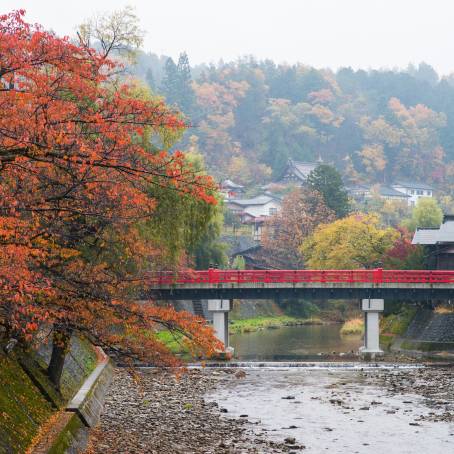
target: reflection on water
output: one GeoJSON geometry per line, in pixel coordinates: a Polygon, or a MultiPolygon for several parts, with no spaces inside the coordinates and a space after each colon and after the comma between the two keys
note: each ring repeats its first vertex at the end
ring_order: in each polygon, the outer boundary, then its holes
{"type": "Polygon", "coordinates": [[[362,336],[340,336],[341,325],[335,324],[333,325],[312,325],[285,327],[273,329],[267,329],[251,333],[235,334],[230,336],[230,344],[235,350],[235,358],[242,360],[256,360],[260,361],[267,360],[292,360],[316,358],[319,353],[343,352],[347,353],[352,351],[356,352],[362,344],[362,336]]]}

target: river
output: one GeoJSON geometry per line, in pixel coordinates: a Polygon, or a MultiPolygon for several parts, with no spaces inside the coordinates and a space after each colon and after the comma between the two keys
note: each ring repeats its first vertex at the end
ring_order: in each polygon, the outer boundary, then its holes
{"type": "Polygon", "coordinates": [[[340,332],[341,324],[332,324],[328,325],[310,325],[282,327],[273,329],[266,329],[250,333],[234,334],[230,336],[230,344],[235,350],[235,358],[244,361],[294,361],[316,359],[320,354],[345,353],[357,352],[362,343],[362,336],[342,336],[340,332]]]}
{"type": "Polygon", "coordinates": [[[295,445],[304,446],[307,452],[320,453],[324,452],[350,454],[356,453],[391,454],[437,454],[454,452],[454,441],[453,406],[451,387],[450,372],[438,373],[411,367],[371,368],[370,370],[352,367],[345,368],[321,364],[315,367],[246,369],[246,377],[240,380],[230,380],[205,397],[209,400],[214,400],[223,410],[226,418],[245,418],[252,423],[257,434],[264,434],[278,442],[293,437],[295,445]],[[437,383],[445,394],[440,398],[438,394],[437,383]]]}
{"type": "Polygon", "coordinates": [[[89,452],[96,454],[128,452],[162,454],[234,454],[249,453],[272,454],[308,452],[312,453],[367,454],[437,454],[454,452],[454,401],[453,368],[449,366],[425,367],[415,364],[389,364],[384,361],[377,364],[346,360],[329,363],[320,361],[319,353],[356,351],[361,342],[360,337],[341,337],[339,325],[288,327],[232,336],[231,343],[236,349],[237,364],[209,363],[211,367],[191,366],[187,373],[177,377],[169,371],[147,368],[138,371],[138,376],[132,376],[126,369],[117,369],[100,423],[91,433],[89,452]],[[315,356],[319,361],[307,361],[315,356]]]}

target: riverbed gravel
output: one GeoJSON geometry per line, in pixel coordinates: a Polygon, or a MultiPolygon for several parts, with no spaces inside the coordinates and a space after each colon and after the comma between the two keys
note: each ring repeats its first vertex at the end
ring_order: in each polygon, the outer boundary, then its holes
{"type": "Polygon", "coordinates": [[[417,421],[454,422],[454,368],[452,365],[446,366],[431,366],[413,370],[412,373],[403,374],[398,371],[385,371],[373,374],[363,374],[369,379],[371,383],[375,383],[385,388],[391,395],[404,394],[413,394],[424,397],[425,404],[433,410],[426,415],[420,415],[417,421]]]}
{"type": "MultiPolygon", "coordinates": [[[[389,418],[397,416],[396,422],[404,422],[410,430],[428,429],[427,424],[452,424],[454,420],[454,367],[415,367],[410,369],[390,368],[357,369],[356,372],[332,373],[338,369],[314,372],[290,369],[288,373],[231,368],[192,369],[179,377],[169,372],[152,369],[139,369],[134,377],[127,369],[117,369],[99,425],[92,431],[87,454],[123,453],[188,454],[194,453],[215,454],[240,453],[299,453],[306,449],[313,453],[318,442],[308,431],[311,423],[310,409],[314,402],[314,411],[320,411],[326,420],[320,430],[333,434],[333,440],[337,440],[336,430],[331,425],[340,424],[339,419],[342,415],[367,425],[367,419],[381,417],[380,422],[389,423],[389,418]],[[288,405],[290,410],[278,417],[277,406],[288,405]],[[297,417],[301,411],[301,404],[310,413],[304,418],[297,417]],[[257,399],[273,402],[272,406],[257,404],[257,399]],[[232,397],[240,401],[234,412],[232,397]],[[320,376],[320,384],[311,383],[320,376]],[[263,408],[258,412],[253,409],[257,406],[263,408]]],[[[349,452],[337,447],[334,452],[349,452]]],[[[323,440],[329,442],[327,434],[323,440]]]]}
{"type": "Polygon", "coordinates": [[[135,377],[124,369],[116,369],[113,382],[106,399],[105,408],[99,424],[91,433],[87,454],[125,453],[180,454],[200,453],[209,454],[246,453],[280,453],[299,452],[304,448],[292,440],[272,441],[254,432],[254,422],[248,420],[247,415],[236,419],[225,418],[222,414],[226,410],[214,402],[206,401],[203,396],[205,392],[216,387],[219,382],[241,380],[243,376],[233,369],[217,370],[191,370],[177,378],[173,373],[150,369],[139,371],[135,377]]]}

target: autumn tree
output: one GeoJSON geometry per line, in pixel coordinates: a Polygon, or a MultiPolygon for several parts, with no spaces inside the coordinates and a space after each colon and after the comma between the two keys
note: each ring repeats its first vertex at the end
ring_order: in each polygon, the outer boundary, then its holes
{"type": "Polygon", "coordinates": [[[324,203],[322,196],[317,192],[307,189],[298,188],[288,194],[283,200],[281,211],[268,219],[265,225],[262,242],[266,252],[285,264],[288,267],[294,269],[302,268],[305,262],[300,250],[300,246],[319,224],[332,221],[335,217],[333,211],[328,208],[324,203]]]}
{"type": "Polygon", "coordinates": [[[308,175],[307,182],[308,186],[313,190],[318,192],[322,195],[325,205],[335,213],[336,217],[341,218],[347,215],[350,210],[348,195],[343,183],[340,173],[333,167],[325,164],[321,164],[308,175]]]}
{"type": "Polygon", "coordinates": [[[143,40],[144,32],[140,27],[138,18],[132,6],[127,6],[119,10],[114,11],[109,14],[98,14],[87,20],[79,26],[78,35],[79,38],[87,48],[94,47],[98,47],[102,56],[106,57],[112,54],[123,57],[130,61],[134,59],[135,53],[141,45],[143,40]]]}
{"type": "Polygon", "coordinates": [[[411,218],[403,221],[402,223],[409,231],[414,231],[418,228],[437,228],[441,225],[443,218],[443,212],[435,198],[424,197],[419,199],[411,214],[411,218]]]}
{"type": "Polygon", "coordinates": [[[314,233],[305,240],[300,250],[309,268],[320,269],[348,269],[376,267],[383,263],[385,255],[393,246],[399,234],[392,228],[382,228],[377,216],[373,215],[354,214],[328,224],[324,224],[315,229],[314,233]]]}
{"type": "Polygon", "coordinates": [[[412,244],[413,233],[402,227],[397,228],[398,235],[395,240],[393,245],[387,250],[384,256],[383,263],[384,267],[390,269],[408,269],[412,270],[424,268],[424,250],[422,246],[412,244]]]}
{"type": "Polygon", "coordinates": [[[161,198],[152,188],[164,188],[205,206],[216,205],[214,184],[207,175],[199,175],[181,152],[169,153],[146,139],[153,136],[165,142],[185,126],[159,99],[139,99],[132,86],[118,80],[119,65],[109,59],[109,50],[120,44],[116,35],[98,52],[88,46],[82,33],[78,45],[24,21],[22,11],[0,16],[0,111],[10,113],[0,116],[0,194],[0,293],[2,301],[0,321],[8,334],[29,343],[38,329],[54,326],[54,349],[49,370],[50,376],[57,385],[69,339],[73,332],[84,333],[95,343],[121,355],[159,364],[178,364],[169,351],[153,334],[159,325],[183,334],[193,352],[202,351],[209,354],[218,345],[211,330],[190,314],[176,312],[168,307],[134,303],[146,287],[147,273],[163,264],[165,252],[144,233],[145,223],[154,217],[161,198]]]}
{"type": "Polygon", "coordinates": [[[223,83],[212,83],[205,81],[201,81],[194,85],[197,101],[198,108],[202,114],[202,118],[198,125],[198,132],[200,139],[200,148],[204,155],[207,165],[216,172],[226,174],[227,167],[230,160],[233,156],[239,156],[241,153],[241,144],[231,138],[231,131],[235,124],[234,111],[241,98],[245,96],[248,86],[247,82],[226,81],[223,83]]]}

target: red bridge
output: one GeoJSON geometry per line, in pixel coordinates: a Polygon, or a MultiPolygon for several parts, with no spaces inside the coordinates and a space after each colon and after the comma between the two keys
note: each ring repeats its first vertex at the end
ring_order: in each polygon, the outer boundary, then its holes
{"type": "Polygon", "coordinates": [[[200,271],[189,270],[181,272],[171,272],[165,271],[152,274],[150,282],[150,292],[163,299],[248,298],[254,299],[279,297],[284,298],[393,298],[425,301],[429,299],[454,299],[454,271],[446,270],[386,270],[379,268],[368,270],[364,269],[352,270],[226,270],[211,269],[200,271]]]}
{"type": "Polygon", "coordinates": [[[289,299],[293,298],[312,299],[345,299],[362,298],[361,307],[365,315],[365,326],[364,345],[361,349],[361,353],[374,355],[382,353],[379,343],[379,315],[384,309],[384,298],[423,302],[438,300],[454,300],[454,271],[400,270],[384,270],[380,268],[371,270],[246,270],[242,271],[209,269],[204,271],[164,272],[152,274],[150,284],[150,296],[166,300],[190,299],[195,300],[208,299],[208,309],[213,315],[213,324],[216,334],[228,350],[229,342],[229,330],[228,315],[231,308],[231,299],[289,299]]]}

